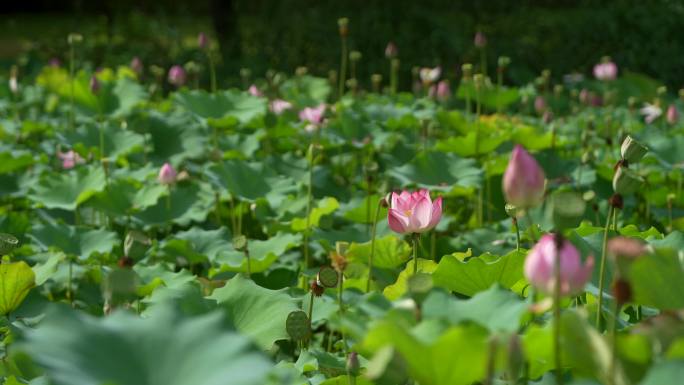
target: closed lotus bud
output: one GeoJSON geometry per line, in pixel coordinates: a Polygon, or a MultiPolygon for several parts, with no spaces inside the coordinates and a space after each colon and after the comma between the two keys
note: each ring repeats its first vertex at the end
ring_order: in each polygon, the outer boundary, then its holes
{"type": "Polygon", "coordinates": [[[622,159],[626,160],[630,164],[635,163],[642,159],[648,150],[645,146],[640,143],[632,138],[631,136],[627,136],[623,142],[621,146],[621,155],[622,159]]]}
{"type": "Polygon", "coordinates": [[[9,87],[10,91],[14,94],[17,94],[19,90],[18,79],[18,67],[14,64],[11,68],[10,72],[9,87]]]}
{"type": "Polygon", "coordinates": [[[545,176],[543,171],[535,159],[520,145],[516,145],[503,177],[502,185],[506,202],[512,204],[521,209],[527,209],[539,205],[543,200],[545,188],[545,176]]]}
{"type": "Polygon", "coordinates": [[[645,180],[633,171],[624,167],[619,167],[615,173],[612,182],[614,191],[622,196],[631,194],[637,191],[641,187],[645,180]]]}
{"type": "Polygon", "coordinates": [[[603,81],[614,80],[617,76],[618,69],[616,64],[611,61],[610,57],[606,56],[602,58],[601,63],[594,65],[593,71],[595,78],[603,81]]]}
{"type": "Polygon", "coordinates": [[[474,37],[474,45],[478,48],[484,48],[487,44],[487,39],[485,35],[480,31],[477,31],[474,37]]]}
{"type": "Polygon", "coordinates": [[[203,32],[200,32],[198,36],[198,47],[203,50],[207,48],[209,45],[209,39],[207,35],[203,32]]]}
{"type": "Polygon", "coordinates": [[[164,163],[159,172],[158,181],[162,184],[171,184],[175,182],[177,177],[177,172],[170,163],[164,163]]]}
{"type": "Polygon", "coordinates": [[[666,117],[668,123],[672,125],[676,124],[678,120],[679,116],[678,110],[674,104],[671,104],[668,108],[667,110],[666,117]]]}
{"type": "Polygon", "coordinates": [[[135,56],[131,61],[130,66],[131,70],[137,74],[137,75],[141,75],[143,71],[143,65],[142,61],[139,57],[135,56]]]}
{"type": "Polygon", "coordinates": [[[534,104],[534,108],[537,113],[541,115],[546,109],[546,102],[543,96],[539,95],[535,98],[534,104]]]}
{"type": "Polygon", "coordinates": [[[347,358],[346,367],[348,374],[352,376],[358,376],[360,372],[360,365],[358,357],[358,354],[354,351],[352,351],[347,358]]]}
{"type": "Polygon", "coordinates": [[[554,294],[555,285],[555,265],[560,259],[560,287],[561,295],[565,296],[577,294],[582,291],[591,276],[595,259],[590,256],[583,266],[579,252],[569,240],[558,240],[555,234],[545,234],[527,255],[524,266],[525,277],[535,288],[548,295],[554,294]]]}
{"type": "Polygon", "coordinates": [[[582,89],[579,94],[579,99],[580,103],[585,104],[589,104],[590,98],[590,92],[586,89],[582,89]]]}
{"type": "Polygon", "coordinates": [[[389,59],[392,59],[398,56],[398,49],[395,43],[391,41],[387,44],[387,45],[385,49],[385,57],[389,59]]]}
{"type": "Polygon", "coordinates": [[[98,94],[98,93],[100,89],[100,84],[96,76],[94,75],[92,76],[91,76],[89,85],[90,89],[90,91],[94,94],[98,94]]]}
{"type": "Polygon", "coordinates": [[[338,20],[339,33],[341,37],[346,37],[348,34],[348,24],[349,22],[348,18],[344,17],[339,19],[338,20]]]}
{"type": "Polygon", "coordinates": [[[187,78],[186,73],[182,66],[178,65],[173,65],[170,69],[168,73],[168,79],[169,83],[177,87],[182,87],[185,83],[187,78]]]}

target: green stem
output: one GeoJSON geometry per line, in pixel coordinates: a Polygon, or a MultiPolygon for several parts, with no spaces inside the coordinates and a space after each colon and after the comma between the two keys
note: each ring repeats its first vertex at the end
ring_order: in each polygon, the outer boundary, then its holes
{"type": "Polygon", "coordinates": [[[75,115],[74,98],[74,86],[75,78],[74,80],[75,72],[75,50],[72,42],[70,45],[70,70],[69,68],[70,74],[70,102],[69,125],[69,129],[74,131],[74,119],[75,115]]]}
{"type": "Polygon", "coordinates": [[[398,86],[397,84],[398,82],[398,75],[399,63],[398,59],[391,59],[390,62],[390,91],[392,95],[396,94],[398,86]]]}
{"type": "Polygon", "coordinates": [[[519,251],[520,249],[520,232],[517,218],[513,217],[512,220],[514,226],[516,231],[516,251],[519,251]]]}
{"type": "MultiPolygon", "coordinates": [[[[310,263],[309,248],[310,214],[311,212],[312,200],[312,189],[313,177],[314,155],[314,143],[312,142],[309,153],[310,156],[309,163],[307,191],[306,222],[305,231],[304,229],[303,250],[304,258],[302,270],[302,274],[304,274],[310,263]]],[[[306,285],[306,281],[304,278],[304,285],[306,285]]]]}
{"type": "MultiPolygon", "coordinates": [[[[553,314],[554,320],[553,324],[554,338],[554,352],[556,371],[556,383],[559,385],[563,385],[563,378],[561,356],[561,272],[560,267],[561,263],[560,259],[561,239],[556,239],[556,258],[554,266],[554,303],[553,314]]],[[[556,237],[561,238],[559,233],[556,237]]]]}
{"type": "Polygon", "coordinates": [[[347,44],[346,36],[342,36],[341,41],[341,61],[339,78],[338,93],[338,98],[341,99],[344,94],[345,83],[346,79],[347,63],[348,59],[347,44]]]}
{"type": "Polygon", "coordinates": [[[69,257],[68,275],[67,282],[67,298],[70,304],[73,305],[72,281],[73,273],[73,261],[71,257],[69,257]]]}
{"type": "Polygon", "coordinates": [[[503,79],[503,69],[500,68],[497,72],[497,114],[500,114],[502,109],[501,102],[501,94],[503,79]]]}
{"type": "Polygon", "coordinates": [[[614,304],[612,322],[610,335],[611,353],[611,359],[609,369],[609,376],[611,385],[616,385],[617,383],[616,379],[617,349],[617,327],[619,312],[621,307],[617,299],[614,304]]]}
{"type": "Polygon", "coordinates": [[[216,93],[217,89],[216,74],[214,62],[210,51],[207,51],[207,56],[210,69],[211,93],[216,93]]]}
{"type": "Polygon", "coordinates": [[[416,274],[417,272],[418,266],[418,256],[417,258],[419,243],[420,237],[420,233],[414,233],[413,236],[413,263],[414,261],[413,268],[413,273],[416,274]]]}
{"type": "Polygon", "coordinates": [[[384,198],[381,198],[377,206],[373,223],[372,222],[371,239],[371,248],[368,261],[368,275],[366,287],[366,292],[369,292],[371,284],[372,278],[372,274],[373,260],[375,249],[376,234],[377,224],[381,210],[382,204],[384,198]]]}
{"type": "Polygon", "coordinates": [[[245,251],[244,252],[246,257],[247,263],[247,277],[250,278],[251,278],[251,259],[249,251],[247,247],[245,247],[245,251]]]}
{"type": "Polygon", "coordinates": [[[603,299],[604,285],[605,276],[606,256],[608,233],[610,228],[611,218],[613,214],[613,207],[609,205],[609,209],[607,217],[602,245],[602,250],[600,267],[599,272],[599,289],[597,304],[596,327],[598,329],[600,328],[601,316],[603,299]]]}

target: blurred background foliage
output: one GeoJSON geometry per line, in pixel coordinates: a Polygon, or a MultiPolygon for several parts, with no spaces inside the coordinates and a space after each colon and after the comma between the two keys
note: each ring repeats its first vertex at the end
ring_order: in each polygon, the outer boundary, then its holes
{"type": "Polygon", "coordinates": [[[68,32],[81,32],[87,41],[79,55],[96,66],[127,65],[133,56],[140,56],[145,64],[156,64],[164,67],[193,60],[203,63],[203,57],[196,47],[196,33],[206,30],[222,53],[218,67],[222,86],[239,84],[239,68],[248,67],[255,76],[262,76],[266,70],[292,71],[299,66],[307,66],[310,73],[326,77],[328,70],[338,68],[340,43],[336,20],[342,16],[350,18],[350,48],[363,54],[358,71],[360,81],[368,86],[371,73],[388,73],[389,64],[383,53],[388,40],[396,42],[402,64],[401,87],[408,90],[412,67],[442,65],[448,78],[458,77],[462,62],[479,62],[479,53],[473,45],[473,36],[478,29],[486,34],[489,73],[493,74],[497,56],[506,55],[512,59],[506,82],[517,84],[527,83],[547,67],[555,79],[574,71],[590,74],[591,68],[604,55],[611,55],[621,70],[640,72],[663,81],[673,90],[684,87],[684,0],[583,0],[493,0],[483,1],[441,0],[202,0],[184,1],[172,0],[142,1],[128,0],[82,1],[29,0],[3,4],[0,17],[0,64],[7,68],[20,58],[25,72],[37,71],[42,64],[54,57],[66,62],[68,32]]]}

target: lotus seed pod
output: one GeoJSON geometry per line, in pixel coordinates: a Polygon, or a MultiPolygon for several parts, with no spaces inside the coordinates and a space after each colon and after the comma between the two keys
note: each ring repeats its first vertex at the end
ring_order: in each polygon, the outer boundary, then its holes
{"type": "Polygon", "coordinates": [[[0,233],[0,256],[6,255],[8,254],[17,247],[19,243],[18,239],[14,236],[10,234],[4,233],[0,233]]]}
{"type": "Polygon", "coordinates": [[[504,208],[507,215],[513,218],[517,218],[519,212],[518,208],[514,205],[509,203],[506,203],[504,208]]]}
{"type": "Polygon", "coordinates": [[[624,167],[619,167],[614,176],[612,182],[614,191],[622,196],[631,194],[637,191],[641,186],[644,182],[644,179],[638,175],[633,171],[624,167]]]}
{"type": "Polygon", "coordinates": [[[232,241],[233,243],[233,247],[235,250],[244,251],[247,249],[248,241],[246,236],[244,235],[239,235],[234,237],[232,241]]]}
{"type": "Polygon", "coordinates": [[[346,37],[348,34],[348,29],[349,19],[345,17],[341,18],[339,18],[338,21],[339,33],[341,37],[346,37]]]}
{"type": "Polygon", "coordinates": [[[310,334],[310,323],[309,319],[307,315],[304,311],[300,310],[295,310],[289,314],[286,320],[286,330],[288,334],[293,340],[298,341],[306,340],[310,334]]]}
{"type": "Polygon", "coordinates": [[[73,45],[81,43],[83,41],[83,37],[81,34],[75,33],[70,33],[67,38],[67,40],[68,44],[73,45]]]}
{"type": "Polygon", "coordinates": [[[328,288],[332,288],[337,287],[339,275],[335,269],[329,266],[324,266],[320,268],[317,276],[317,280],[323,287],[328,288]]]}
{"type": "Polygon", "coordinates": [[[132,230],[127,233],[124,242],[124,255],[135,260],[142,259],[151,245],[151,240],[143,233],[138,231],[132,230]]]}
{"type": "Polygon", "coordinates": [[[511,60],[509,57],[505,56],[500,56],[498,59],[498,66],[501,68],[505,68],[509,66],[507,65],[510,65],[511,60]]]}
{"type": "Polygon", "coordinates": [[[473,66],[471,63],[464,63],[461,67],[463,73],[463,77],[465,78],[469,78],[472,76],[472,72],[473,66]]]}
{"type": "Polygon", "coordinates": [[[355,62],[359,61],[362,57],[362,56],[361,52],[357,51],[351,51],[349,54],[349,58],[350,60],[355,62]]]}
{"type": "Polygon", "coordinates": [[[630,164],[635,163],[642,159],[649,149],[640,143],[632,138],[631,136],[627,136],[623,142],[621,146],[621,155],[622,159],[626,160],[630,164]]]}

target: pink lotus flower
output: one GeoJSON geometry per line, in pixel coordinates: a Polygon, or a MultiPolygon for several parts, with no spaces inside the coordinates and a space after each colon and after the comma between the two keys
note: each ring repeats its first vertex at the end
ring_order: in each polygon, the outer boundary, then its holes
{"type": "Polygon", "coordinates": [[[543,171],[535,159],[520,145],[516,145],[504,174],[502,184],[505,197],[507,202],[523,209],[536,206],[542,202],[544,196],[545,184],[545,176],[543,171]]]}
{"type": "Polygon", "coordinates": [[[131,61],[130,66],[131,70],[137,74],[138,75],[142,74],[143,70],[143,65],[142,61],[139,57],[135,56],[131,61]]]}
{"type": "Polygon", "coordinates": [[[290,102],[280,99],[275,99],[269,103],[269,108],[274,114],[279,115],[283,113],[284,111],[292,108],[292,104],[290,102]]]}
{"type": "Polygon", "coordinates": [[[179,65],[175,65],[170,68],[168,75],[168,79],[169,83],[177,87],[180,87],[184,85],[186,81],[186,74],[184,68],[179,65]]]}
{"type": "Polygon", "coordinates": [[[431,84],[438,80],[441,74],[441,68],[442,67],[438,66],[434,68],[425,67],[420,69],[419,76],[423,83],[427,84],[431,84]]]}
{"type": "Polygon", "coordinates": [[[312,132],[319,128],[322,124],[324,115],[326,108],[326,104],[322,103],[316,107],[307,107],[300,111],[299,115],[300,121],[308,123],[305,127],[306,131],[312,132]]]}
{"type": "Polygon", "coordinates": [[[451,95],[451,91],[448,80],[442,80],[435,85],[431,86],[429,90],[429,97],[435,98],[440,101],[444,101],[448,100],[451,95]]]}
{"type": "Polygon", "coordinates": [[[385,54],[386,58],[390,59],[395,58],[398,54],[398,49],[394,42],[390,41],[387,45],[385,49],[385,54]]]}
{"type": "Polygon", "coordinates": [[[617,65],[613,62],[609,60],[596,64],[593,68],[593,73],[596,79],[604,81],[609,80],[613,80],[617,78],[617,74],[618,70],[617,65]]]}
{"type": "Polygon", "coordinates": [[[645,103],[643,107],[640,110],[640,114],[644,115],[644,121],[648,124],[650,124],[662,115],[662,109],[658,105],[645,103]]]}
{"type": "Polygon", "coordinates": [[[398,194],[393,192],[391,198],[391,205],[388,212],[388,223],[390,228],[394,231],[400,234],[415,233],[421,233],[426,232],[432,229],[439,223],[442,213],[442,199],[440,196],[433,202],[430,197],[428,190],[422,189],[422,190],[411,192],[405,190],[398,194]]]}
{"type": "Polygon", "coordinates": [[[57,153],[57,157],[61,159],[63,169],[70,169],[74,168],[77,164],[81,164],[86,161],[77,153],[71,150],[63,154],[60,150],[57,153]]]}
{"type": "Polygon", "coordinates": [[[678,120],[679,116],[678,110],[674,104],[670,104],[668,108],[666,114],[666,118],[668,123],[672,125],[676,124],[678,120]]]}
{"type": "Polygon", "coordinates": [[[209,44],[209,40],[207,35],[203,32],[200,32],[198,36],[198,45],[200,49],[205,49],[207,48],[209,44]]]}
{"type": "Polygon", "coordinates": [[[545,234],[527,255],[524,265],[525,278],[536,288],[542,292],[549,295],[554,294],[555,284],[554,270],[557,259],[560,259],[560,289],[563,296],[572,295],[581,292],[591,275],[595,261],[591,255],[582,266],[580,254],[573,244],[567,240],[563,240],[560,250],[560,256],[557,246],[556,236],[552,234],[545,234]]]}
{"type": "Polygon", "coordinates": [[[177,172],[169,162],[163,164],[163,165],[160,169],[158,177],[158,181],[162,184],[171,184],[175,182],[178,176],[177,172]]]}
{"type": "Polygon", "coordinates": [[[486,46],[487,42],[486,36],[480,31],[479,31],[475,34],[474,41],[474,45],[478,48],[483,48],[486,46]]]}
{"type": "Polygon", "coordinates": [[[263,93],[258,89],[256,85],[252,84],[248,89],[248,93],[253,96],[258,97],[263,97],[263,93]]]}

